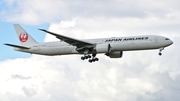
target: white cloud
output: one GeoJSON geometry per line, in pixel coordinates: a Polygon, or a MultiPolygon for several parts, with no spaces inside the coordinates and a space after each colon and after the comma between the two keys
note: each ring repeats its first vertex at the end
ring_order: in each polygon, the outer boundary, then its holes
{"type": "Polygon", "coordinates": [[[8,0],[6,5],[11,5],[4,11],[7,11],[3,15],[7,21],[11,21],[21,23],[31,24],[31,25],[43,23],[47,23],[54,22],[66,19],[72,19],[76,17],[92,18],[95,17],[118,18],[140,18],[157,17],[161,19],[163,18],[167,18],[171,17],[175,19],[179,19],[180,18],[176,16],[179,15],[179,5],[176,5],[180,2],[178,0],[174,0],[170,2],[168,1],[170,0],[159,1],[155,1],[153,0],[149,1],[135,0],[137,1],[128,0],[124,1],[120,0],[113,0],[109,1],[99,0],[100,1],[94,0],[85,0],[87,1],[81,0],[76,1],[66,0],[67,1],[59,0],[37,0],[39,1],[33,0],[15,0],[17,1],[12,0],[8,0]]]}
{"type": "MultiPolygon", "coordinates": [[[[107,101],[118,100],[131,101],[135,99],[140,100],[159,100],[162,98],[166,100],[178,94],[179,91],[175,92],[172,91],[176,85],[179,81],[178,79],[179,75],[178,71],[180,65],[174,61],[179,61],[180,59],[178,56],[174,55],[172,57],[172,53],[178,54],[178,51],[173,51],[180,49],[177,47],[180,37],[177,37],[173,39],[176,43],[163,51],[164,55],[160,57],[157,55],[158,51],[124,52],[124,57],[120,59],[111,59],[103,55],[98,55],[101,61],[91,64],[86,61],[80,60],[80,56],[78,55],[60,56],[52,57],[33,55],[29,58],[2,61],[0,64],[1,70],[0,74],[0,78],[3,83],[1,83],[0,92],[0,96],[4,96],[0,100],[6,99],[7,100],[15,99],[20,100],[40,100],[44,101],[45,100],[49,101],[64,100],[70,101],[75,100],[90,100],[107,101]],[[172,61],[169,61],[169,57],[171,57],[172,61]],[[173,94],[170,96],[166,95],[173,94]]],[[[54,23],[50,26],[49,30],[64,34],[65,32],[67,36],[79,38],[90,38],[99,37],[103,36],[107,29],[108,32],[116,31],[114,35],[119,35],[118,32],[124,33],[122,32],[126,30],[121,31],[116,27],[120,19],[111,19],[107,20],[102,18],[101,21],[97,20],[99,18],[92,19],[78,18],[73,19],[61,21],[60,23],[54,23]],[[87,27],[90,25],[94,27],[94,33],[91,32],[91,28],[87,27]],[[109,25],[104,25],[105,20],[109,25]],[[107,28],[113,25],[112,29],[107,28]],[[100,31],[103,29],[104,27],[104,31],[100,31]],[[84,23],[87,21],[89,23],[84,23]],[[104,26],[99,26],[101,24],[104,26]],[[87,32],[87,34],[83,33],[87,32]]],[[[44,39],[47,41],[54,41],[48,36],[44,39]]],[[[125,27],[133,28],[128,23],[125,27]]],[[[134,33],[130,35],[135,35],[134,33]]]]}
{"type": "MultiPolygon", "coordinates": [[[[148,35],[146,34],[161,35],[166,36],[172,38],[176,38],[174,37],[179,36],[178,32],[179,28],[175,26],[178,26],[178,20],[171,20],[171,18],[163,19],[153,17],[145,18],[147,19],[133,18],[114,18],[98,17],[88,18],[79,17],[69,20],[63,20],[59,22],[55,23],[52,23],[49,29],[50,31],[65,35],[71,37],[82,39],[98,38],[107,37],[113,37],[133,35],[148,35]],[[171,36],[169,35],[170,33],[171,35],[171,36]]],[[[55,36],[48,35],[47,34],[45,41],[55,41],[59,40],[54,37],[55,36]],[[47,37],[49,40],[46,39],[47,37]]]]}
{"type": "MultiPolygon", "coordinates": [[[[52,101],[61,100],[66,100],[70,101],[75,100],[101,100],[105,101],[116,100],[123,100],[127,101],[141,98],[143,100],[158,100],[157,94],[158,94],[165,99],[168,97],[162,92],[170,92],[174,84],[178,83],[178,79],[171,78],[171,74],[167,74],[172,72],[176,73],[175,69],[180,66],[173,63],[175,62],[168,62],[168,56],[169,52],[165,54],[161,58],[157,56],[155,51],[147,51],[143,52],[125,52],[123,59],[110,59],[102,55],[98,55],[101,61],[91,64],[86,61],[81,61],[79,56],[74,55],[70,56],[50,57],[34,55],[32,57],[24,59],[7,60],[0,63],[1,70],[0,77],[1,81],[1,85],[0,90],[1,100],[5,99],[8,100],[14,99],[21,100],[54,100],[52,101]],[[146,69],[155,67],[150,64],[159,64],[158,70],[152,72],[146,69]],[[164,72],[160,72],[165,68],[166,68],[164,72]]],[[[175,92],[171,92],[171,94],[176,94],[175,92]]],[[[166,51],[171,51],[167,49],[166,51]]]]}
{"type": "MultiPolygon", "coordinates": [[[[1,82],[0,91],[0,100],[13,101],[19,101],[23,100],[30,101],[57,101],[62,100],[73,101],[82,101],[86,100],[95,101],[115,101],[119,100],[128,101],[141,100],[152,101],[157,101],[162,100],[167,101],[171,100],[175,101],[179,101],[179,80],[180,76],[179,69],[180,65],[178,61],[180,61],[179,52],[179,39],[180,41],[179,32],[179,8],[178,1],[175,2],[163,1],[163,3],[159,1],[144,1],[140,0],[134,1],[129,0],[125,1],[120,0],[112,1],[85,1],[81,0],[77,1],[50,1],[46,0],[41,1],[17,0],[12,3],[17,5],[7,10],[8,12],[5,18],[10,21],[20,22],[28,24],[51,23],[48,30],[79,39],[90,38],[94,38],[131,35],[156,34],[170,37],[174,42],[174,44],[163,51],[163,56],[161,57],[157,56],[158,50],[150,51],[128,52],[124,52],[123,58],[119,59],[111,59],[103,55],[98,55],[101,61],[91,64],[86,61],[81,61],[79,55],[60,56],[52,57],[33,55],[28,58],[22,58],[10,60],[5,60],[0,62],[0,78],[1,82]]],[[[47,34],[44,41],[52,41],[57,40],[55,37],[47,34]]]]}

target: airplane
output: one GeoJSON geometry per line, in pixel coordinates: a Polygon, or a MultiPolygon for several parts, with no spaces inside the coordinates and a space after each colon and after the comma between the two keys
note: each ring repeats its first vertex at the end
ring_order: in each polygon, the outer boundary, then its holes
{"type": "Polygon", "coordinates": [[[138,36],[118,37],[105,38],[91,39],[87,39],[81,40],[62,35],[52,32],[48,31],[44,29],[38,29],[44,32],[48,33],[54,36],[60,40],[61,41],[55,42],[47,42],[39,43],[35,40],[18,24],[14,24],[15,29],[21,45],[7,44],[9,43],[3,44],[5,45],[13,47],[15,51],[25,52],[27,53],[45,55],[50,56],[61,55],[80,54],[84,55],[80,58],[83,60],[87,60],[86,59],[91,63],[99,60],[96,56],[97,54],[101,54],[103,53],[107,56],[111,58],[122,58],[123,54],[123,51],[129,51],[144,50],[159,49],[159,53],[160,57],[162,54],[162,50],[166,47],[171,45],[174,43],[169,38],[157,35],[144,35],[138,36]]]}

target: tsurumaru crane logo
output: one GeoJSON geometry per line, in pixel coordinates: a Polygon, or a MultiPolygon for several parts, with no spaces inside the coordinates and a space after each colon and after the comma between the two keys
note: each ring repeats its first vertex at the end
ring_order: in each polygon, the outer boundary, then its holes
{"type": "Polygon", "coordinates": [[[22,32],[19,36],[19,40],[22,42],[26,42],[28,39],[28,34],[26,32],[22,32]]]}

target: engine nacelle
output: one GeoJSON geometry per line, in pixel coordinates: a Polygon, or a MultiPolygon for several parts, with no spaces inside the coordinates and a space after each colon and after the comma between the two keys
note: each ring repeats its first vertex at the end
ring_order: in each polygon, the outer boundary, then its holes
{"type": "Polygon", "coordinates": [[[110,44],[97,44],[95,49],[97,53],[109,53],[110,52],[110,48],[111,48],[110,44]]]}
{"type": "Polygon", "coordinates": [[[116,52],[112,52],[104,54],[108,56],[111,58],[121,58],[123,55],[123,51],[118,51],[116,52]]]}

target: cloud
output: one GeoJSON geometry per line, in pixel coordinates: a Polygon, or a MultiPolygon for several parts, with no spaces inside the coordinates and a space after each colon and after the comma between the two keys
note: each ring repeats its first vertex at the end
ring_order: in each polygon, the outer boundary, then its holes
{"type": "MultiPolygon", "coordinates": [[[[151,34],[167,36],[175,42],[172,46],[168,47],[163,50],[163,56],[159,57],[157,54],[159,50],[143,51],[138,51],[124,52],[123,58],[117,59],[112,59],[102,54],[97,56],[101,60],[91,64],[87,61],[80,60],[80,55],[55,56],[53,57],[34,55],[28,58],[20,58],[9,60],[0,61],[0,78],[1,82],[0,91],[1,100],[12,101],[19,101],[23,100],[30,101],[57,101],[61,100],[72,101],[88,100],[99,101],[120,101],[118,100],[129,101],[141,100],[150,101],[157,101],[162,100],[167,101],[171,100],[175,101],[179,101],[179,94],[180,72],[180,65],[178,61],[180,61],[179,52],[179,45],[180,41],[179,30],[179,8],[178,1],[175,2],[163,1],[163,3],[159,1],[139,1],[141,0],[133,1],[129,0],[125,1],[118,0],[114,1],[92,1],[68,1],[70,0],[62,1],[31,1],[17,0],[9,3],[9,5],[15,5],[15,7],[8,7],[6,15],[6,20],[31,24],[50,23],[49,30],[55,32],[75,38],[82,39],[108,37],[118,36],[137,35],[151,34]]],[[[47,41],[53,41],[58,40],[53,36],[47,34],[44,40],[47,41]]]]}
{"type": "Polygon", "coordinates": [[[66,19],[72,19],[75,17],[79,17],[90,18],[97,17],[118,18],[142,18],[157,17],[161,19],[163,18],[167,18],[171,17],[175,19],[179,19],[180,18],[175,15],[180,15],[179,10],[178,0],[174,0],[170,2],[168,0],[160,1],[147,1],[135,0],[137,1],[128,0],[124,1],[120,0],[110,0],[112,1],[104,0],[85,0],[87,1],[81,0],[76,1],[66,0],[67,1],[59,0],[37,0],[39,1],[31,0],[17,0],[15,1],[11,0],[7,0],[9,1],[5,1],[7,5],[9,5],[6,9],[2,10],[5,11],[3,15],[6,21],[11,21],[20,23],[31,24],[31,25],[45,23],[51,23],[59,21],[66,19]]]}
{"type": "Polygon", "coordinates": [[[1,91],[2,99],[6,97],[14,98],[19,97],[19,100],[56,100],[66,100],[70,101],[75,100],[103,100],[107,101],[114,100],[125,100],[125,101],[137,99],[148,100],[158,100],[162,98],[166,100],[169,97],[171,97],[180,93],[172,90],[178,88],[179,78],[178,80],[179,73],[176,78],[177,79],[171,78],[170,72],[176,72],[179,66],[173,62],[168,62],[167,57],[170,52],[165,54],[161,58],[155,55],[156,52],[147,51],[145,52],[132,52],[126,53],[122,59],[118,59],[114,60],[99,54],[100,61],[94,64],[90,64],[86,61],[81,61],[79,56],[72,56],[50,57],[39,56],[33,55],[32,57],[25,59],[20,59],[4,61],[0,63],[1,68],[4,73],[1,72],[1,91]],[[11,77],[12,74],[17,75],[21,75],[24,77],[29,77],[32,79],[15,79],[11,77]],[[29,65],[25,67],[26,63],[29,65]],[[172,96],[166,96],[171,94],[172,96]]]}
{"type": "Polygon", "coordinates": [[[25,77],[22,75],[11,75],[12,79],[30,79],[32,77],[25,77]]]}
{"type": "MultiPolygon", "coordinates": [[[[148,35],[146,34],[155,35],[161,35],[166,36],[172,38],[176,38],[174,37],[179,36],[179,29],[177,26],[179,25],[177,21],[179,20],[174,20],[169,18],[167,19],[163,19],[152,17],[146,19],[136,18],[114,18],[98,17],[88,18],[79,17],[69,20],[63,20],[54,24],[53,22],[49,28],[50,31],[76,38],[83,39],[100,38],[105,37],[103,38],[112,37],[118,37],[131,35],[135,36],[136,35],[148,35]],[[169,35],[171,32],[171,36],[169,35]]],[[[58,39],[51,35],[47,34],[45,40],[45,41],[58,41],[58,39]]]]}
{"type": "MultiPolygon", "coordinates": [[[[178,86],[180,74],[179,72],[179,66],[178,62],[180,59],[177,55],[171,55],[174,54],[178,54],[179,47],[177,47],[179,42],[180,37],[172,37],[174,44],[163,51],[163,56],[161,57],[157,56],[158,50],[152,51],[124,52],[123,58],[117,59],[111,59],[103,55],[98,55],[101,61],[91,64],[86,61],[81,61],[79,55],[57,56],[51,57],[45,56],[33,55],[28,58],[23,58],[11,60],[6,60],[1,62],[0,65],[1,69],[0,78],[2,82],[0,88],[1,90],[0,95],[3,96],[0,100],[6,99],[9,100],[13,99],[22,100],[32,100],[36,101],[43,100],[51,101],[62,100],[72,101],[81,100],[94,100],[113,101],[122,100],[126,101],[133,100],[163,100],[168,101],[166,100],[172,99],[176,101],[180,99],[174,96],[178,96],[179,92],[179,86],[178,86]],[[169,61],[169,57],[171,57],[171,61],[169,61]]],[[[125,29],[121,32],[116,26],[122,19],[104,19],[98,20],[98,18],[92,18],[94,19],[86,18],[77,18],[70,20],[64,20],[58,23],[52,23],[49,30],[67,35],[68,36],[78,38],[84,38],[105,37],[104,33],[111,32],[115,33],[107,36],[118,35],[119,30],[122,35],[126,35],[122,33],[126,30],[125,29]],[[93,26],[94,30],[92,31],[88,25],[93,26]],[[105,21],[108,23],[107,25],[103,22],[105,21]],[[87,21],[89,23],[84,23],[87,21]],[[88,34],[83,34],[86,32],[88,34]]],[[[54,38],[49,37],[48,33],[44,41],[54,41],[54,38]]],[[[130,24],[128,24],[122,28],[132,28],[130,24]]],[[[131,33],[132,36],[138,33],[131,33]]],[[[138,29],[137,31],[142,31],[138,29]]]]}
{"type": "Polygon", "coordinates": [[[36,91],[36,87],[37,86],[33,87],[33,84],[31,87],[26,87],[25,85],[22,89],[22,90],[24,93],[25,94],[28,96],[34,96],[37,92],[36,91]]]}

